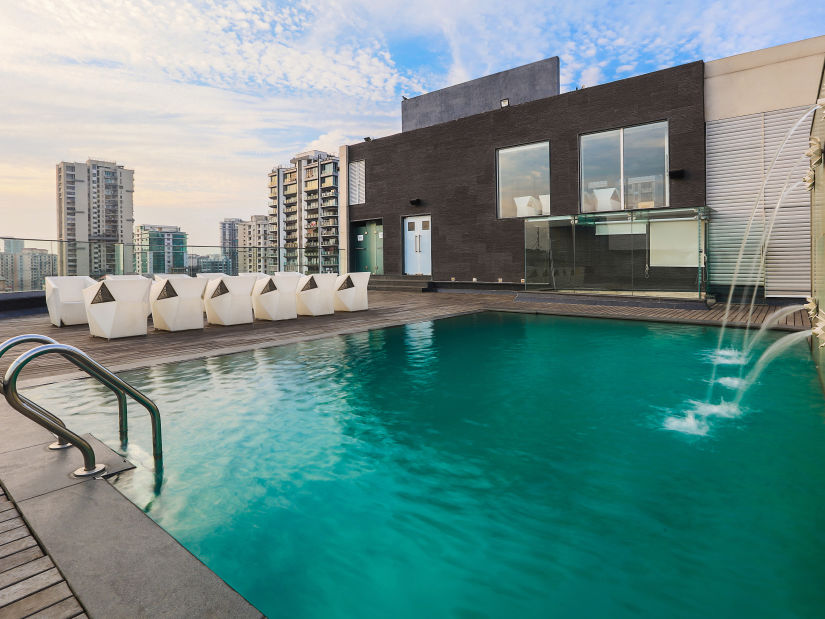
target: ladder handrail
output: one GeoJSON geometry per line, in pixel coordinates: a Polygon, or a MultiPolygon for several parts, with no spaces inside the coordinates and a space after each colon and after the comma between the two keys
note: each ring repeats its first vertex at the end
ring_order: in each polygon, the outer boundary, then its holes
{"type": "MultiPolygon", "coordinates": [[[[125,449],[128,443],[127,410],[127,401],[123,390],[97,377],[102,382],[114,392],[118,400],[119,422],[119,436],[122,449],[125,449]]],[[[7,352],[14,347],[21,344],[35,342],[43,344],[59,344],[51,337],[38,334],[25,334],[13,337],[0,344],[0,359],[7,352]]],[[[64,422],[51,413],[25,397],[21,395],[19,397],[31,407],[36,408],[40,414],[46,416],[57,423],[65,427],[64,422]]],[[[82,370],[87,371],[83,364],[71,355],[63,354],[64,358],[82,370]]],[[[68,447],[63,438],[59,437],[58,444],[62,447],[68,447]]],[[[0,383],[0,393],[2,393],[2,383],[0,383]]]]}
{"type": "MultiPolygon", "coordinates": [[[[42,344],[57,343],[53,338],[37,334],[26,334],[13,337],[0,344],[0,359],[7,352],[16,346],[25,343],[37,342],[42,344]]],[[[43,408],[21,395],[21,400],[31,408],[35,408],[36,412],[65,428],[65,423],[59,418],[43,408]]],[[[67,448],[70,444],[62,437],[58,435],[58,446],[67,448]]],[[[2,393],[2,381],[0,381],[0,393],[2,393]]]]}
{"type": "Polygon", "coordinates": [[[10,365],[3,379],[3,391],[9,403],[22,413],[21,407],[25,405],[17,391],[17,380],[21,371],[30,362],[40,356],[53,353],[66,357],[92,377],[114,390],[121,390],[147,409],[151,419],[153,451],[156,473],[162,468],[162,444],[161,423],[159,410],[152,400],[77,348],[68,345],[56,343],[49,343],[34,348],[24,353],[10,365]]]}

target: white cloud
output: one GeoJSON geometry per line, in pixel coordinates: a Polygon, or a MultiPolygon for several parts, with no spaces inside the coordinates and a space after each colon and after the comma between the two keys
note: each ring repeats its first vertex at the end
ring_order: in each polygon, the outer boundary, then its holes
{"type": "Polygon", "coordinates": [[[819,34],[813,20],[779,20],[804,4],[790,0],[712,0],[688,4],[631,2],[491,0],[326,0],[322,2],[276,2],[268,0],[195,1],[125,0],[85,3],[56,0],[23,0],[3,6],[0,26],[0,209],[3,234],[54,236],[54,164],[62,159],[111,158],[136,170],[136,212],[139,221],[182,225],[196,242],[215,243],[217,218],[266,212],[266,173],[274,164],[310,147],[336,151],[337,145],[400,130],[400,94],[411,95],[554,55],[561,56],[561,83],[565,90],[701,58],[710,59],[819,34]],[[407,47],[397,53],[399,40],[407,47]]]}

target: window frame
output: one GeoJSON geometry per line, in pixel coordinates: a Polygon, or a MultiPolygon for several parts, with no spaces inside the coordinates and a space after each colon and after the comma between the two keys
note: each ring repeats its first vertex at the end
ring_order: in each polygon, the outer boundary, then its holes
{"type": "MultiPolygon", "coordinates": [[[[526,146],[530,146],[540,144],[547,144],[548,182],[549,180],[548,194],[550,197],[551,213],[552,211],[552,144],[550,139],[546,138],[533,141],[525,142],[498,147],[495,150],[495,214],[497,220],[526,220],[532,216],[517,217],[519,216],[505,217],[501,216],[500,197],[500,152],[506,150],[526,146]]],[[[543,217],[549,215],[539,215],[543,217]]]]}
{"type": "Polygon", "coordinates": [[[669,141],[670,135],[668,118],[650,121],[623,126],[612,127],[579,134],[578,139],[578,214],[585,214],[619,212],[638,209],[627,209],[625,198],[625,185],[626,181],[625,173],[624,138],[625,129],[665,123],[666,135],[664,153],[664,205],[653,208],[670,208],[669,171],[670,167],[669,156],[669,141]],[[618,211],[583,211],[583,189],[582,138],[587,136],[596,135],[619,130],[620,176],[620,199],[622,208],[618,211]]]}

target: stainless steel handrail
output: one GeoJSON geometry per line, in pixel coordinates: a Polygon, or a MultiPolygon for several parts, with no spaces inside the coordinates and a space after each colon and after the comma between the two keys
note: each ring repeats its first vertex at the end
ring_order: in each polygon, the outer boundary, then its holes
{"type": "MultiPolygon", "coordinates": [[[[38,421],[30,415],[33,411],[26,406],[30,403],[17,392],[17,381],[20,373],[27,364],[39,356],[53,353],[58,354],[70,360],[87,373],[112,389],[129,395],[148,410],[151,419],[153,447],[156,476],[162,469],[162,439],[160,413],[153,401],[77,348],[59,343],[48,343],[25,352],[10,365],[3,379],[3,391],[6,398],[12,406],[31,419],[38,421]]],[[[125,426],[125,415],[123,415],[121,426],[125,426]]],[[[92,451],[90,461],[94,464],[94,455],[92,451]]],[[[41,417],[35,410],[36,416],[41,417]]]]}
{"type": "MultiPolygon", "coordinates": [[[[127,410],[127,401],[124,391],[97,378],[114,392],[118,400],[119,422],[119,435],[121,448],[125,449],[128,443],[127,410]]],[[[59,344],[52,338],[38,334],[26,334],[13,337],[0,344],[0,358],[12,348],[23,343],[59,344]]],[[[21,395],[20,397],[31,407],[36,408],[40,414],[46,416],[65,427],[64,423],[56,416],[21,395]]],[[[49,446],[50,449],[62,449],[72,446],[62,438],[58,437],[58,441],[49,446]]],[[[63,355],[67,360],[82,370],[87,371],[84,365],[71,355],[63,355]]],[[[0,384],[0,393],[3,388],[0,384]]]]}
{"type": "MultiPolygon", "coordinates": [[[[50,337],[37,334],[26,334],[13,337],[0,344],[0,359],[7,352],[16,346],[25,343],[31,343],[35,342],[43,344],[54,343],[58,343],[50,337]]],[[[21,395],[20,398],[30,407],[35,409],[39,414],[48,418],[53,422],[65,427],[64,422],[56,416],[21,395]]],[[[72,446],[70,442],[66,441],[63,437],[58,437],[58,441],[49,445],[49,448],[54,450],[67,448],[72,446]]],[[[0,393],[2,393],[2,383],[0,380],[0,393]]]]}

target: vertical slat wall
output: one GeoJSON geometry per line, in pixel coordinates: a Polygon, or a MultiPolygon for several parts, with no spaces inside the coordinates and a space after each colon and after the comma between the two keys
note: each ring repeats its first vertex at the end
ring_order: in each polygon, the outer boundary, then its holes
{"type": "MultiPolygon", "coordinates": [[[[709,279],[711,284],[729,286],[733,281],[739,251],[763,178],[763,121],[761,113],[710,122],[706,123],[706,182],[707,202],[711,212],[708,241],[709,279]]],[[[748,241],[736,281],[737,285],[761,285],[765,282],[758,272],[763,218],[757,215],[748,235],[748,241]]]]}
{"type": "MultiPolygon", "coordinates": [[[[811,123],[809,117],[792,133],[777,160],[766,187],[766,204],[769,222],[784,191],[784,195],[771,232],[766,259],[766,296],[795,297],[808,297],[811,292],[811,237],[810,194],[800,182],[809,166],[804,154],[807,149],[811,123]],[[796,189],[788,191],[796,184],[796,189]]],[[[770,112],[764,114],[765,154],[765,174],[771,164],[788,132],[801,117],[807,108],[802,107],[770,112]]]]}
{"type": "MultiPolygon", "coordinates": [[[[746,227],[773,159],[787,132],[804,112],[806,108],[790,108],[782,110],[708,122],[706,126],[707,170],[707,201],[711,211],[709,242],[710,283],[716,285],[730,285],[746,227]]],[[[767,296],[807,296],[810,292],[810,206],[807,192],[800,188],[788,193],[776,218],[767,251],[765,273],[760,272],[761,243],[764,226],[769,222],[786,181],[790,187],[804,174],[804,163],[788,177],[792,169],[807,148],[808,125],[800,127],[792,134],[767,180],[764,201],[759,201],[759,207],[751,228],[737,279],[737,285],[764,285],[767,296]]]]}
{"type": "Polygon", "coordinates": [[[365,203],[365,162],[362,160],[349,162],[349,172],[348,176],[349,190],[349,204],[361,204],[365,203]]]}

